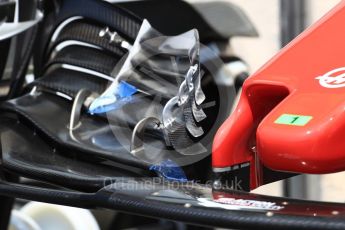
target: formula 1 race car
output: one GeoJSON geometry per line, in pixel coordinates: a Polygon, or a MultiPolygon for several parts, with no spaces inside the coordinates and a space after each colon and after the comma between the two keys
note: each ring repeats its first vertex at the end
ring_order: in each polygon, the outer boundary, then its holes
{"type": "Polygon", "coordinates": [[[318,23],[310,28],[276,55],[272,60],[249,78],[246,63],[229,50],[228,40],[235,36],[257,36],[257,32],[241,9],[229,3],[211,3],[214,17],[207,17],[210,13],[202,3],[189,3],[181,1],[117,1],[80,0],[32,1],[0,1],[0,48],[7,54],[0,58],[1,89],[5,89],[0,106],[0,136],[1,150],[0,173],[0,191],[2,206],[0,210],[0,229],[6,229],[14,198],[92,209],[104,208],[132,214],[201,226],[246,229],[345,229],[345,204],[306,201],[258,195],[248,192],[262,185],[304,173],[319,174],[344,171],[345,148],[341,141],[343,106],[342,89],[345,85],[345,68],[342,62],[342,43],[345,37],[339,31],[345,18],[345,2],[341,3],[318,23]],[[233,23],[219,25],[213,20],[216,14],[223,22],[228,14],[233,23]],[[17,4],[28,4],[29,12],[17,4]],[[182,11],[181,16],[174,14],[178,10],[182,11]]]}

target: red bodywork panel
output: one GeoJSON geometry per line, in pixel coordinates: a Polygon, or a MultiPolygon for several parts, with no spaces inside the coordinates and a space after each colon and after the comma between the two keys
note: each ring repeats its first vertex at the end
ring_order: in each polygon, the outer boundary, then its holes
{"type": "Polygon", "coordinates": [[[286,47],[269,62],[245,82],[239,103],[235,111],[219,130],[214,140],[213,149],[213,167],[215,171],[227,170],[231,166],[237,165],[245,162],[250,162],[250,187],[253,189],[263,184],[262,175],[262,165],[276,171],[319,174],[336,172],[345,170],[345,25],[345,1],[343,1],[320,21],[305,32],[286,47]]]}

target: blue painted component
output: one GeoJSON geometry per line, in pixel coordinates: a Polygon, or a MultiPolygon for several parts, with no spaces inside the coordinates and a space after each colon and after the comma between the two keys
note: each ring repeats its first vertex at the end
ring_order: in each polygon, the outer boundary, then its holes
{"type": "Polygon", "coordinates": [[[151,166],[150,169],[151,171],[155,171],[155,172],[163,177],[168,180],[182,182],[187,182],[188,180],[184,172],[181,167],[176,164],[176,163],[169,159],[159,163],[161,164],[151,166]]]}
{"type": "Polygon", "coordinates": [[[95,99],[92,103],[89,108],[89,113],[92,114],[100,114],[119,109],[120,108],[124,105],[128,103],[132,103],[133,99],[132,95],[136,93],[138,91],[136,87],[124,81],[122,81],[114,88],[110,87],[99,97],[95,99]]]}

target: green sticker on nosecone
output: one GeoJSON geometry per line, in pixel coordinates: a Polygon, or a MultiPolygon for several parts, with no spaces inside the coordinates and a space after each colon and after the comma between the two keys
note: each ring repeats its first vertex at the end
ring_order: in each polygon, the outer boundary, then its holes
{"type": "Polygon", "coordinates": [[[308,124],[312,119],[314,117],[310,116],[298,115],[288,114],[284,114],[280,116],[274,123],[278,124],[296,126],[304,126],[308,124]]]}

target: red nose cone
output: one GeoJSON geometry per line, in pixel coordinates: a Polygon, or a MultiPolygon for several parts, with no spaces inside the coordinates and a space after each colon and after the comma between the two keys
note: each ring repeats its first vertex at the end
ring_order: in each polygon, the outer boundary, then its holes
{"type": "Polygon", "coordinates": [[[247,162],[251,162],[250,177],[252,188],[263,183],[263,167],[279,171],[301,173],[327,173],[345,170],[345,142],[343,138],[345,134],[345,33],[342,32],[345,19],[345,2],[342,3],[315,25],[296,39],[260,70],[245,82],[240,102],[234,113],[221,128],[214,141],[213,158],[213,168],[219,172],[226,168],[232,170],[232,166],[247,162]],[[252,182],[255,178],[256,182],[252,182]]]}

